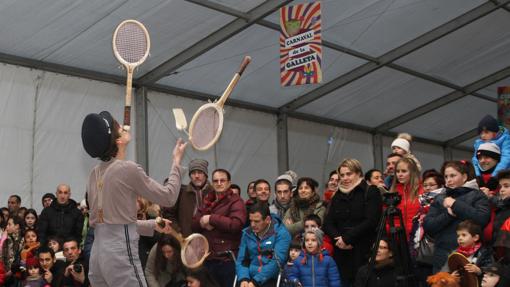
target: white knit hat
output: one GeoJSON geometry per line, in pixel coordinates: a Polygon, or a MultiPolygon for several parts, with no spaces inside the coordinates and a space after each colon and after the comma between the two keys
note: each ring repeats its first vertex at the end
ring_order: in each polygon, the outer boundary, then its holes
{"type": "Polygon", "coordinates": [[[408,153],[410,152],[410,143],[406,139],[400,138],[398,138],[394,140],[391,145],[391,148],[396,147],[398,147],[404,150],[408,153]]]}
{"type": "Polygon", "coordinates": [[[477,158],[482,155],[488,156],[498,161],[500,160],[501,156],[501,152],[499,146],[494,143],[490,142],[486,142],[488,143],[483,143],[479,146],[477,151],[476,152],[477,158]]]}

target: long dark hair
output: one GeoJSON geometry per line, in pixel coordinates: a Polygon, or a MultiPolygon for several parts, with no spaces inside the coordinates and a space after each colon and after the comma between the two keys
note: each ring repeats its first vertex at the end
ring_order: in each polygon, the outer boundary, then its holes
{"type": "Polygon", "coordinates": [[[183,267],[180,255],[181,249],[180,244],[176,238],[172,236],[168,235],[162,235],[157,244],[155,264],[155,275],[157,279],[161,271],[165,271],[167,267],[167,264],[171,264],[173,274],[180,273],[183,269],[183,267]],[[170,260],[166,259],[163,254],[162,249],[165,245],[170,246],[173,250],[173,255],[170,260]]]}
{"type": "Polygon", "coordinates": [[[200,282],[200,286],[213,287],[220,287],[220,286],[214,279],[208,271],[207,269],[203,268],[200,268],[196,269],[189,269],[185,272],[187,277],[191,277],[199,281],[200,282]]]}
{"type": "Polygon", "coordinates": [[[35,229],[37,228],[38,218],[37,212],[34,209],[30,208],[32,209],[28,209],[26,213],[25,213],[23,225],[24,224],[26,228],[26,223],[25,218],[26,218],[28,214],[30,214],[34,215],[35,219],[34,225],[33,228],[35,229]]]}

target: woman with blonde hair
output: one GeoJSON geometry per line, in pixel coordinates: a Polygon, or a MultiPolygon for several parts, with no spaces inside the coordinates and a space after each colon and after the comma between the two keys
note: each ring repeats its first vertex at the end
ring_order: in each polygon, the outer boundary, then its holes
{"type": "Polygon", "coordinates": [[[407,239],[411,231],[414,217],[418,212],[420,208],[419,195],[423,194],[423,188],[420,181],[420,173],[414,159],[404,156],[396,163],[395,174],[390,191],[398,193],[401,198],[401,202],[397,207],[401,209],[407,239]]]}
{"type": "Polygon", "coordinates": [[[333,257],[339,269],[343,286],[352,286],[358,269],[365,264],[370,252],[371,246],[376,237],[376,229],[381,216],[382,202],[379,190],[376,186],[369,186],[364,179],[361,164],[357,159],[345,159],[339,165],[337,170],[340,180],[339,187],[339,191],[332,197],[328,212],[325,217],[323,228],[326,234],[334,240],[335,245],[333,257]]]}

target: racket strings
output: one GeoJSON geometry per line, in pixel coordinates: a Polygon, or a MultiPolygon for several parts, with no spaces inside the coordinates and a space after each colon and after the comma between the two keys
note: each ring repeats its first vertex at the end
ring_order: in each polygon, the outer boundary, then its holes
{"type": "Polygon", "coordinates": [[[193,136],[192,140],[195,146],[201,148],[205,147],[213,141],[216,136],[219,129],[219,115],[217,109],[210,107],[211,108],[204,109],[197,117],[191,133],[193,136]]]}
{"type": "Polygon", "coordinates": [[[115,39],[116,49],[118,53],[122,59],[129,63],[135,63],[140,61],[144,57],[146,53],[148,48],[148,44],[147,37],[143,29],[138,25],[134,23],[126,23],[120,27],[118,31],[115,39]]]}
{"type": "Polygon", "coordinates": [[[200,262],[207,254],[208,250],[207,246],[208,246],[207,242],[204,242],[205,238],[199,237],[192,239],[187,246],[184,253],[184,260],[185,265],[192,266],[200,262]]]}

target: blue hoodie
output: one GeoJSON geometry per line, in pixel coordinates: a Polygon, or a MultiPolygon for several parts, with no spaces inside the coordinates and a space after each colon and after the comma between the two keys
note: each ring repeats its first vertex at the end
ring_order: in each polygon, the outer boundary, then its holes
{"type": "Polygon", "coordinates": [[[244,280],[253,280],[257,282],[257,285],[262,285],[269,280],[277,278],[280,270],[278,264],[283,268],[286,264],[291,238],[290,234],[280,219],[275,215],[271,213],[272,221],[270,228],[263,238],[259,238],[250,227],[243,229],[240,247],[236,263],[236,270],[238,283],[244,280]],[[278,263],[275,261],[277,257],[278,263]]]}

